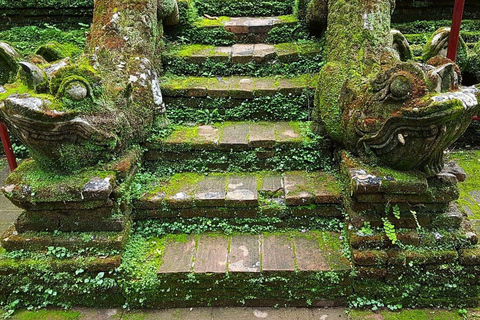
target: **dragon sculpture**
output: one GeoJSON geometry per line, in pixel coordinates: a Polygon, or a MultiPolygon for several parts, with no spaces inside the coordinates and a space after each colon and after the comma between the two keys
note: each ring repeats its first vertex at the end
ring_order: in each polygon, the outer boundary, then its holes
{"type": "Polygon", "coordinates": [[[67,172],[114,158],[131,145],[142,141],[153,126],[162,126],[166,120],[164,116],[165,107],[162,99],[156,67],[160,65],[158,59],[161,48],[162,20],[178,23],[178,8],[174,0],[127,0],[119,1],[95,0],[93,25],[87,37],[87,45],[84,55],[73,65],[68,58],[55,61],[48,61],[56,55],[50,49],[40,50],[28,60],[24,60],[14,48],[4,43],[0,44],[0,116],[11,132],[27,146],[35,160],[47,169],[67,172]]]}
{"type": "Polygon", "coordinates": [[[367,162],[388,166],[397,170],[421,170],[428,176],[433,176],[442,170],[444,150],[454,142],[467,128],[473,115],[478,112],[479,89],[475,87],[465,87],[461,85],[461,72],[456,64],[442,56],[435,56],[425,64],[409,61],[410,54],[408,44],[398,31],[392,32],[390,28],[391,15],[395,6],[395,0],[319,0],[317,4],[328,16],[326,35],[326,63],[319,74],[319,85],[316,93],[313,129],[317,132],[326,131],[335,141],[367,162]]]}

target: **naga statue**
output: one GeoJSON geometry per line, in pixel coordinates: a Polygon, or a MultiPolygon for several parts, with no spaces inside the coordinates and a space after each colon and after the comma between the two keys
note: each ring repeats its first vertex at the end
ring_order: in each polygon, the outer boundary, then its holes
{"type": "Polygon", "coordinates": [[[0,44],[0,96],[0,120],[4,122],[12,133],[27,146],[35,160],[46,169],[67,172],[112,159],[120,154],[131,145],[142,141],[154,126],[162,126],[166,122],[164,105],[158,79],[159,53],[161,49],[162,20],[175,24],[178,20],[178,8],[175,0],[153,0],[117,1],[95,0],[93,24],[87,38],[87,46],[84,54],[74,65],[68,58],[52,61],[59,56],[50,48],[46,47],[28,60],[24,60],[12,47],[4,43],[0,44]]]}
{"type": "Polygon", "coordinates": [[[450,60],[440,56],[433,57],[425,64],[409,61],[410,54],[408,44],[399,32],[392,32],[390,28],[391,14],[395,7],[395,0],[313,0],[327,13],[328,19],[326,35],[326,64],[320,72],[318,89],[316,93],[313,129],[317,132],[325,131],[337,142],[354,154],[368,162],[390,167],[397,170],[419,170],[431,177],[442,170],[444,150],[452,144],[467,128],[473,115],[478,112],[479,89],[475,87],[465,87],[461,85],[461,73],[457,65],[450,60]]]}

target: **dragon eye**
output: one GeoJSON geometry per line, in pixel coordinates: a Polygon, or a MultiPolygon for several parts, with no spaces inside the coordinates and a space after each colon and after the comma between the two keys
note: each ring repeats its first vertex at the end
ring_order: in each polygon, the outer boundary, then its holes
{"type": "Polygon", "coordinates": [[[75,101],[80,101],[86,98],[88,94],[88,90],[87,86],[83,83],[79,81],[73,81],[69,83],[68,83],[66,87],[65,88],[65,95],[69,97],[71,99],[75,101]]]}
{"type": "Polygon", "coordinates": [[[397,77],[391,82],[390,87],[390,91],[394,99],[405,99],[411,93],[412,89],[411,85],[409,80],[402,76],[398,76],[400,77],[397,77]]]}

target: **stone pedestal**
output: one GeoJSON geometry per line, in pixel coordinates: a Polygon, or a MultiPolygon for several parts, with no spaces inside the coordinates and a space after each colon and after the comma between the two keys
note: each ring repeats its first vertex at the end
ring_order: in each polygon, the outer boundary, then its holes
{"type": "Polygon", "coordinates": [[[347,233],[352,252],[352,257],[357,273],[354,289],[358,299],[371,299],[389,305],[444,306],[455,304],[472,306],[478,304],[477,290],[479,283],[472,274],[477,274],[478,264],[474,261],[476,256],[478,237],[472,230],[465,216],[454,204],[459,195],[457,183],[465,177],[457,167],[447,166],[445,170],[428,180],[422,172],[402,172],[380,167],[366,165],[348,153],[341,152],[341,168],[346,180],[346,191],[345,208],[347,215],[347,233]]]}

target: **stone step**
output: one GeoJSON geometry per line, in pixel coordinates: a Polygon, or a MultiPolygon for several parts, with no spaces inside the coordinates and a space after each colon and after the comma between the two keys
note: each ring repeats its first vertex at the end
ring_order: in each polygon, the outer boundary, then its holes
{"type": "MultiPolygon", "coordinates": [[[[339,233],[313,231],[304,233],[294,232],[267,234],[237,234],[228,236],[223,234],[179,235],[172,235],[159,239],[152,239],[147,245],[151,248],[143,259],[139,259],[137,268],[143,270],[157,270],[157,281],[151,281],[141,291],[142,297],[126,297],[130,306],[136,306],[141,301],[143,307],[187,306],[210,305],[220,306],[249,305],[260,306],[264,305],[323,306],[344,304],[347,296],[351,291],[351,264],[342,253],[343,244],[339,233]]],[[[134,278],[128,284],[132,289],[145,284],[142,278],[134,278]]]]}
{"type": "Polygon", "coordinates": [[[237,74],[249,74],[253,73],[258,75],[261,69],[268,69],[263,72],[269,75],[278,74],[285,74],[290,64],[292,67],[291,74],[311,73],[320,71],[322,60],[321,54],[323,49],[321,43],[314,41],[306,41],[300,43],[262,44],[236,44],[232,46],[186,45],[173,46],[163,55],[162,59],[165,71],[173,74],[192,75],[202,75],[212,73],[223,76],[237,74]]]}
{"type": "Polygon", "coordinates": [[[353,249],[368,250],[375,249],[380,250],[397,249],[406,246],[418,249],[428,250],[434,248],[445,248],[449,250],[454,250],[462,248],[468,248],[478,243],[478,236],[468,226],[453,230],[444,229],[436,230],[428,230],[422,229],[418,230],[402,229],[395,229],[391,231],[395,236],[395,244],[392,240],[392,235],[387,235],[384,229],[376,229],[368,227],[358,228],[349,225],[349,240],[350,244],[353,249]]]}
{"type": "Polygon", "coordinates": [[[316,89],[317,76],[308,74],[300,76],[288,78],[279,76],[275,77],[263,77],[259,78],[249,77],[241,77],[237,76],[231,77],[175,77],[167,78],[161,84],[163,96],[167,98],[230,98],[242,100],[247,99],[252,99],[256,97],[272,96],[278,93],[291,96],[298,96],[306,89],[316,89]]]}
{"type": "Polygon", "coordinates": [[[134,218],[138,220],[149,219],[172,219],[202,217],[217,217],[223,219],[269,217],[276,217],[288,219],[292,217],[312,217],[342,218],[342,208],[341,185],[332,174],[321,172],[289,171],[282,174],[273,172],[237,173],[212,173],[208,175],[197,173],[179,173],[172,176],[168,179],[161,177],[152,181],[149,186],[144,186],[140,195],[133,199],[134,211],[134,218]]]}
{"type": "Polygon", "coordinates": [[[130,233],[131,223],[122,224],[123,230],[119,232],[39,232],[29,231],[21,233],[16,229],[15,224],[2,234],[1,246],[8,251],[22,250],[31,252],[40,251],[46,252],[49,247],[62,248],[70,250],[88,250],[92,249],[105,250],[122,250],[130,233]]]}
{"type": "Polygon", "coordinates": [[[219,28],[233,34],[233,39],[238,43],[257,43],[266,41],[271,30],[277,27],[295,26],[300,22],[292,15],[285,15],[283,16],[259,17],[231,17],[225,16],[209,18],[201,18],[194,22],[194,27],[202,29],[215,29],[219,28]]]}
{"type": "Polygon", "coordinates": [[[195,168],[201,171],[224,171],[287,170],[319,169],[331,162],[333,154],[333,146],[330,139],[315,135],[309,129],[310,122],[226,122],[209,125],[187,126],[176,126],[171,134],[164,138],[153,138],[145,145],[147,149],[143,158],[151,164],[147,165],[152,168],[158,166],[174,168],[173,172],[190,171],[195,168]],[[303,154],[303,159],[299,156],[303,154]]]}
{"type": "Polygon", "coordinates": [[[313,105],[314,88],[316,88],[317,76],[306,74],[290,78],[278,76],[257,78],[251,77],[218,77],[214,78],[200,77],[174,77],[166,79],[161,85],[169,119],[174,123],[190,122],[201,123],[220,121],[293,120],[307,120],[313,105]]]}
{"type": "Polygon", "coordinates": [[[237,16],[264,16],[279,15],[292,14],[293,10],[294,2],[285,0],[266,1],[248,0],[227,0],[223,1],[215,0],[195,0],[194,4],[199,15],[202,16],[206,14],[210,16],[223,15],[229,15],[233,14],[237,16]]]}

